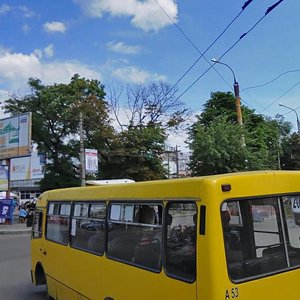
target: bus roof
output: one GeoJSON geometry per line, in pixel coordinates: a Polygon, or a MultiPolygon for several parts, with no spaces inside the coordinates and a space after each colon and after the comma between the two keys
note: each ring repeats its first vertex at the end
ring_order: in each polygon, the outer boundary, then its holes
{"type": "Polygon", "coordinates": [[[300,192],[300,171],[250,171],[252,172],[235,173],[178,179],[152,181],[136,182],[129,184],[107,184],[98,186],[80,187],[53,190],[43,193],[40,198],[43,199],[39,204],[43,206],[42,202],[49,200],[56,200],[60,201],[67,200],[128,200],[139,199],[145,200],[149,199],[153,200],[176,199],[187,199],[199,200],[203,195],[209,191],[210,198],[213,194],[221,199],[227,199],[231,198],[278,194],[283,193],[300,192]]]}

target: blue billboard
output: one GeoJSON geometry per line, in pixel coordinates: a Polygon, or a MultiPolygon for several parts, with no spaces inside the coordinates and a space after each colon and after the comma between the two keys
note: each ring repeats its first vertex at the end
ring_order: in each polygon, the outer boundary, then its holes
{"type": "Polygon", "coordinates": [[[14,209],[13,204],[13,200],[11,199],[0,199],[0,219],[7,219],[11,220],[13,216],[13,211],[14,209]]]}

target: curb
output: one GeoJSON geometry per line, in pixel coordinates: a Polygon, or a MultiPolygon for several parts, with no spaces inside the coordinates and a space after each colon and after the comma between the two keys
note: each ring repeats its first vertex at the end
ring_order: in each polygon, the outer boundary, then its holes
{"type": "Polygon", "coordinates": [[[30,234],[31,230],[5,230],[1,231],[0,229],[0,235],[8,235],[23,234],[30,234]]]}

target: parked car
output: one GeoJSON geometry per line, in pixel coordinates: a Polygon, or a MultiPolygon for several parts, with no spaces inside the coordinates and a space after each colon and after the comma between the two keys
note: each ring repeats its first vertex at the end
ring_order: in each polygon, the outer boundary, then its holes
{"type": "Polygon", "coordinates": [[[262,213],[254,210],[252,213],[253,222],[262,222],[264,221],[264,217],[262,213]]]}
{"type": "Polygon", "coordinates": [[[80,227],[82,228],[90,231],[103,230],[105,226],[104,222],[102,221],[89,220],[89,221],[82,223],[80,227]]]}

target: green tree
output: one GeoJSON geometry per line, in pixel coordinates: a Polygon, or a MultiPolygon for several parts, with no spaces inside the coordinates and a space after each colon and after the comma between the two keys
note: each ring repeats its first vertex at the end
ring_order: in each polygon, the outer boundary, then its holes
{"type": "Polygon", "coordinates": [[[162,164],[162,155],[164,151],[166,141],[169,130],[176,130],[186,118],[188,112],[183,103],[178,100],[176,94],[176,89],[170,90],[170,85],[163,82],[159,82],[146,85],[142,85],[128,86],[126,90],[127,106],[121,108],[121,97],[125,88],[121,88],[117,93],[117,89],[110,89],[109,96],[111,107],[114,114],[119,125],[119,129],[117,137],[113,146],[106,154],[106,157],[102,164],[109,166],[104,169],[110,170],[110,177],[114,176],[116,168],[124,177],[128,177],[138,181],[165,178],[166,172],[162,164]],[[123,113],[122,117],[120,114],[121,110],[123,113]]]}
{"type": "MultiPolygon", "coordinates": [[[[37,146],[38,151],[45,153],[47,157],[48,162],[44,179],[40,182],[42,190],[79,185],[79,180],[74,172],[74,164],[78,158],[79,153],[78,130],[79,111],[83,111],[84,119],[84,126],[88,141],[92,144],[101,129],[98,128],[105,128],[104,134],[113,131],[109,125],[107,104],[104,100],[105,93],[103,84],[96,80],[90,80],[74,75],[69,84],[63,84],[43,85],[39,79],[30,78],[28,83],[31,90],[30,94],[23,97],[14,96],[5,101],[5,111],[14,115],[26,112],[32,112],[32,140],[37,146]]],[[[102,137],[103,142],[107,137],[102,137]]]]}
{"type": "Polygon", "coordinates": [[[244,125],[243,127],[237,124],[236,118],[235,101],[234,95],[231,93],[216,92],[211,94],[211,98],[204,106],[204,110],[193,126],[189,134],[189,143],[192,153],[191,168],[194,175],[200,175],[263,169],[279,169],[278,156],[281,150],[279,143],[280,139],[289,134],[290,130],[290,125],[281,119],[274,120],[254,113],[254,111],[245,106],[242,106],[244,125]],[[246,144],[246,148],[242,144],[242,137],[244,137],[246,144]]]}
{"type": "Polygon", "coordinates": [[[110,150],[105,153],[102,153],[105,161],[103,161],[105,174],[106,178],[130,178],[139,181],[165,178],[165,171],[162,165],[162,161],[161,156],[164,150],[165,136],[161,129],[161,128],[153,126],[141,126],[139,127],[133,127],[119,133],[110,150]]]}
{"type": "Polygon", "coordinates": [[[282,149],[283,149],[281,157],[281,165],[282,169],[291,170],[300,170],[300,137],[298,133],[293,133],[292,135],[283,139],[281,143],[282,145],[282,149]]]}
{"type": "Polygon", "coordinates": [[[232,123],[225,117],[219,116],[211,121],[209,126],[205,127],[200,122],[196,122],[192,127],[190,134],[190,141],[189,145],[192,151],[190,162],[190,167],[193,175],[206,175],[233,172],[249,168],[248,161],[251,161],[248,149],[242,145],[241,138],[243,132],[241,126],[232,123]]]}

